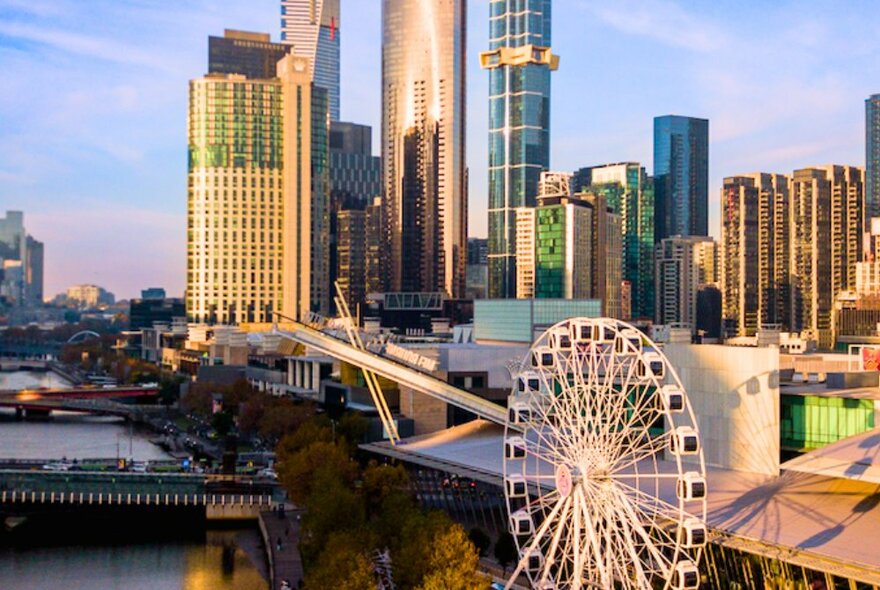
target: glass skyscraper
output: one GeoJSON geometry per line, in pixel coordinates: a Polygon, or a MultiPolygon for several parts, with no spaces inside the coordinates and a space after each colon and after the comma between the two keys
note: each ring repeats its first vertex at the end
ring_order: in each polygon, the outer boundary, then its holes
{"type": "Polygon", "coordinates": [[[708,120],[690,117],[668,115],[654,118],[655,242],[674,235],[708,235],[708,120]]]}
{"type": "Polygon", "coordinates": [[[482,67],[489,70],[489,190],[488,232],[489,298],[512,298],[516,296],[516,207],[535,206],[540,173],[549,167],[550,74],[558,65],[558,58],[551,53],[551,0],[491,0],[490,5],[490,49],[480,55],[482,67]]]}
{"type": "Polygon", "coordinates": [[[383,49],[382,54],[382,121],[383,215],[385,226],[387,278],[389,291],[443,292],[452,297],[463,297],[465,289],[467,237],[467,195],[465,153],[466,0],[382,0],[383,49]]]}
{"type": "Polygon", "coordinates": [[[270,79],[276,77],[277,62],[291,50],[290,46],[271,42],[269,34],[240,31],[227,29],[223,37],[209,36],[209,62],[208,73],[239,74],[251,79],[270,79]]]}
{"type": "Polygon", "coordinates": [[[337,122],[340,118],[340,0],[281,0],[281,39],[283,43],[292,44],[296,53],[311,58],[310,74],[315,85],[328,91],[330,119],[337,122]]]}
{"type": "Polygon", "coordinates": [[[866,99],[866,224],[869,228],[871,217],[880,217],[880,94],[875,94],[866,99]]]}
{"type": "Polygon", "coordinates": [[[655,201],[653,180],[636,161],[583,168],[575,172],[572,182],[573,192],[585,191],[604,195],[609,206],[621,218],[623,270],[623,279],[630,282],[631,288],[630,313],[633,319],[652,319],[654,315],[654,211],[655,201]]]}

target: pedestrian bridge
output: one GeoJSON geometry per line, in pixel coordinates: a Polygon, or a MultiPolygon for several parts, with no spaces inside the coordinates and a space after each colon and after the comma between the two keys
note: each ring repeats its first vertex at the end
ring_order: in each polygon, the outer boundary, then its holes
{"type": "Polygon", "coordinates": [[[260,511],[270,508],[279,501],[276,487],[257,483],[249,479],[175,473],[145,473],[13,470],[0,470],[0,504],[4,508],[33,508],[69,505],[74,506],[147,508],[182,507],[204,510],[208,520],[231,520],[256,519],[260,511]]]}

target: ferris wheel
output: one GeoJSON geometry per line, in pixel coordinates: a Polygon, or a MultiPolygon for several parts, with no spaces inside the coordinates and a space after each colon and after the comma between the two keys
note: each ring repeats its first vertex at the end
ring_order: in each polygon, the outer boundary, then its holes
{"type": "Polygon", "coordinates": [[[524,571],[535,589],[544,590],[599,588],[686,590],[699,587],[698,563],[706,540],[706,478],[699,431],[685,391],[673,368],[655,345],[634,326],[612,319],[575,318],[556,324],[537,339],[515,373],[505,432],[504,484],[511,529],[519,551],[519,562],[509,585],[524,571]]]}

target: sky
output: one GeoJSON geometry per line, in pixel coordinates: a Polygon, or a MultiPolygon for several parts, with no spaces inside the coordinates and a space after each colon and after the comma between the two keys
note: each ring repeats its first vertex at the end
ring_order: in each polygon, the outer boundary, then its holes
{"type": "MultiPolygon", "coordinates": [[[[188,81],[206,73],[208,36],[230,28],[268,32],[278,40],[281,0],[0,0],[0,210],[24,210],[27,231],[46,243],[46,296],[51,296],[76,283],[96,283],[127,299],[146,287],[159,286],[180,297],[185,284],[186,120],[188,81]]],[[[783,172],[824,163],[865,165],[864,99],[880,90],[880,43],[876,0],[816,1],[554,0],[553,49],[562,59],[552,82],[551,167],[557,171],[620,161],[640,161],[652,172],[652,117],[668,113],[710,119],[710,234],[719,235],[719,192],[723,177],[753,171],[783,172]]],[[[342,119],[374,125],[374,148],[378,153],[381,92],[381,5],[379,0],[342,0],[342,119]]],[[[478,53],[488,46],[488,1],[468,0],[468,47],[467,158],[470,174],[469,235],[486,236],[487,154],[487,72],[479,70],[478,53]]]]}

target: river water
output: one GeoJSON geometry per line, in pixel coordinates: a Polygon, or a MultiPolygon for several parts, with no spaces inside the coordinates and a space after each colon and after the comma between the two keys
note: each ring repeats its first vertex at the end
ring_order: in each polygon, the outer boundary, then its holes
{"type": "MultiPolygon", "coordinates": [[[[48,541],[41,547],[23,546],[8,542],[0,542],[0,590],[53,590],[58,589],[97,590],[266,590],[269,586],[261,574],[263,567],[258,531],[251,529],[231,531],[209,530],[203,535],[182,530],[183,541],[136,540],[120,545],[78,545],[48,541]]],[[[129,429],[121,419],[55,413],[49,420],[16,422],[11,411],[0,412],[0,458],[37,459],[133,457],[137,460],[154,460],[171,458],[148,440],[147,435],[129,429]]],[[[0,390],[67,386],[66,382],[54,373],[0,372],[0,390]]],[[[0,527],[0,541],[10,540],[4,531],[0,527]]]]}

